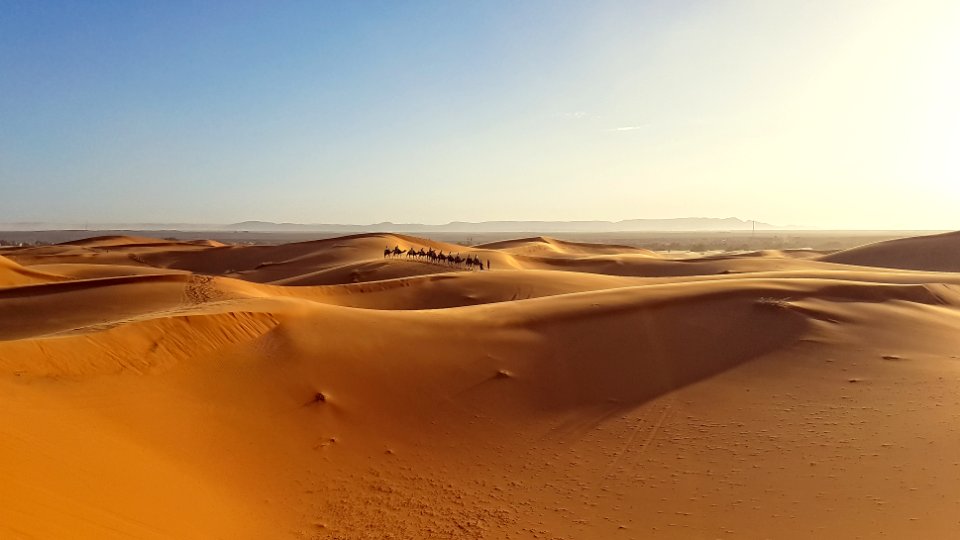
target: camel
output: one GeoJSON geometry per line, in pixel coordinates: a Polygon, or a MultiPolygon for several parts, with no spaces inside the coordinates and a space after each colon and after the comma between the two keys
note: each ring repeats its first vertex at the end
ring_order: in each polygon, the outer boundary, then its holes
{"type": "MultiPolygon", "coordinates": [[[[418,249],[411,247],[402,251],[397,244],[393,248],[385,247],[383,254],[384,258],[398,257],[406,253],[407,259],[419,260],[436,264],[443,264],[454,267],[460,268],[484,270],[484,261],[480,259],[476,254],[463,256],[459,253],[454,253],[444,254],[442,250],[438,252],[432,248],[426,250],[422,247],[418,249]]],[[[486,260],[486,269],[490,270],[490,261],[486,260]]]]}

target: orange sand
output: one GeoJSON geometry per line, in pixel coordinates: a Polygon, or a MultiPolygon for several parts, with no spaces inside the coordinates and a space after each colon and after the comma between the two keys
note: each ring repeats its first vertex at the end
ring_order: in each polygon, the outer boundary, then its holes
{"type": "Polygon", "coordinates": [[[470,248],[399,235],[372,234],[285,245],[250,247],[117,236],[0,253],[0,538],[560,538],[949,538],[960,532],[960,280],[956,234],[901,240],[824,256],[772,252],[676,261],[638,249],[533,238],[470,248]],[[393,245],[476,254],[494,270],[469,272],[381,254],[393,245]]]}

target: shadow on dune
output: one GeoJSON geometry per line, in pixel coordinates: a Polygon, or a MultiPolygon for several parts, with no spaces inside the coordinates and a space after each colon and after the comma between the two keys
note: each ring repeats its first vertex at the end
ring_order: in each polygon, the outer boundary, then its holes
{"type": "Polygon", "coordinates": [[[642,288],[582,293],[517,302],[422,312],[391,312],[345,309],[337,319],[312,316],[289,321],[261,339],[262,348],[283,351],[277,356],[295,360],[286,364],[306,400],[317,387],[336,394],[345,414],[392,420],[396,426],[456,425],[480,416],[505,427],[562,419],[572,422],[559,430],[585,430],[609,416],[792,345],[809,328],[810,316],[788,304],[773,308],[757,301],[771,291],[756,286],[717,292],[711,286],[683,292],[673,289],[652,293],[642,288]]]}
{"type": "Polygon", "coordinates": [[[620,410],[632,408],[666,393],[716,375],[767,354],[788,347],[800,337],[808,323],[806,317],[790,309],[769,309],[752,298],[743,296],[728,298],[712,298],[658,305],[609,315],[584,313],[582,317],[568,318],[547,324],[535,324],[533,328],[547,344],[547,351],[530,370],[534,370],[528,383],[538,387],[530,394],[538,408],[557,410],[580,408],[597,416],[597,421],[620,410]]]}

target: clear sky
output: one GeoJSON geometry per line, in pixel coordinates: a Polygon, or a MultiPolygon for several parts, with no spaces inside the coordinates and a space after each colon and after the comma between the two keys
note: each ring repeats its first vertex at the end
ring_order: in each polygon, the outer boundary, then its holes
{"type": "Polygon", "coordinates": [[[240,2],[44,2],[7,0],[0,11],[0,221],[52,221],[225,223],[247,220],[354,223],[514,219],[609,219],[710,216],[835,228],[960,229],[960,2],[953,0],[746,0],[423,2],[240,2]]]}

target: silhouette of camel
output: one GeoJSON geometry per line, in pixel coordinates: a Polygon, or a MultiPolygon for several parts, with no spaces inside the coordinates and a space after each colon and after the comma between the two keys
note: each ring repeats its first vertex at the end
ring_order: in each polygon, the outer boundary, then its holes
{"type": "MultiPolygon", "coordinates": [[[[398,257],[405,254],[408,260],[418,260],[435,264],[441,264],[457,268],[473,270],[473,269],[484,270],[484,262],[476,254],[463,256],[459,253],[453,253],[445,254],[442,250],[438,252],[433,248],[427,250],[421,247],[419,250],[412,247],[408,249],[400,249],[399,245],[395,245],[392,249],[388,246],[384,249],[383,254],[384,258],[394,257],[398,257]]],[[[486,260],[486,269],[490,270],[490,260],[486,260]]]]}

